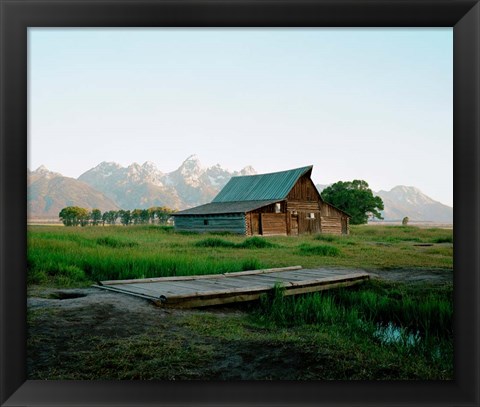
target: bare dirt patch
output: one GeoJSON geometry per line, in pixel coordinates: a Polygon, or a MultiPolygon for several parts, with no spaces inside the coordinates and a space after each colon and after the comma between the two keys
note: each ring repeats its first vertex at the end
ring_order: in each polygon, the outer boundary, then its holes
{"type": "MultiPolygon", "coordinates": [[[[98,379],[98,372],[104,372],[101,379],[167,379],[171,380],[200,379],[226,380],[279,379],[297,379],[299,372],[311,374],[313,378],[329,378],[330,364],[338,365],[338,361],[328,353],[289,347],[287,343],[265,340],[254,332],[251,340],[224,339],[216,341],[207,333],[194,329],[185,321],[190,317],[241,318],[245,315],[241,306],[217,307],[199,310],[162,309],[146,300],[124,294],[106,291],[91,287],[78,289],[58,289],[30,288],[28,299],[28,350],[27,367],[29,379],[98,379]],[[143,362],[147,367],[140,372],[130,372],[131,366],[143,362]],[[157,351],[165,355],[164,361],[154,358],[157,351]]],[[[371,277],[391,281],[397,281],[409,284],[443,284],[452,282],[454,272],[445,269],[419,270],[397,269],[370,272],[371,277]]],[[[345,369],[351,369],[350,362],[345,364],[345,369]]]]}
{"type": "Polygon", "coordinates": [[[449,269],[391,269],[389,270],[374,271],[376,272],[369,271],[371,278],[374,278],[394,282],[399,282],[408,284],[423,283],[427,283],[436,285],[438,284],[453,283],[453,270],[449,269]]]}

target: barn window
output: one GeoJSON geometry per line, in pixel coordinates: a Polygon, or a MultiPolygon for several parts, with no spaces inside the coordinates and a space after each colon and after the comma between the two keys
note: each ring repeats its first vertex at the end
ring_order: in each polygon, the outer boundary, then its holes
{"type": "Polygon", "coordinates": [[[209,224],[209,220],[208,219],[204,219],[204,225],[208,225],[209,224]]]}
{"type": "Polygon", "coordinates": [[[280,203],[276,203],[275,206],[275,213],[280,213],[281,211],[281,205],[280,203]]]}
{"type": "Polygon", "coordinates": [[[309,219],[315,219],[315,213],[309,213],[307,217],[309,219]]]}

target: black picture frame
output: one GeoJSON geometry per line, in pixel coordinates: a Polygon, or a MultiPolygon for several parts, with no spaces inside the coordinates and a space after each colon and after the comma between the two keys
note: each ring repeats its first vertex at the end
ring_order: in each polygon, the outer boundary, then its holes
{"type": "Polygon", "coordinates": [[[270,406],[333,405],[364,406],[370,405],[479,406],[479,253],[479,198],[480,6],[476,0],[339,0],[335,1],[311,0],[196,0],[128,0],[108,1],[0,0],[1,32],[0,244],[0,339],[0,402],[2,406],[95,406],[119,405],[200,406],[270,406]],[[306,27],[453,27],[454,39],[454,257],[455,369],[453,381],[343,382],[204,382],[200,381],[162,382],[26,381],[26,202],[27,112],[27,27],[141,27],[306,27]]]}

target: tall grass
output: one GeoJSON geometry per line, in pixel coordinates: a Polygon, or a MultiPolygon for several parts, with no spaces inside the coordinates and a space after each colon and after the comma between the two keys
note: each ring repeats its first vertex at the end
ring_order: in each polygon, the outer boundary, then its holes
{"type": "Polygon", "coordinates": [[[113,237],[107,236],[100,238],[96,239],[96,243],[99,245],[106,246],[114,248],[122,248],[133,247],[138,246],[138,243],[133,241],[126,241],[113,237]]]}
{"type": "Polygon", "coordinates": [[[236,244],[232,242],[217,238],[208,238],[195,242],[194,246],[199,247],[205,247],[224,248],[232,248],[236,247],[236,244]]]}
{"type": "Polygon", "coordinates": [[[194,245],[197,247],[203,247],[226,248],[245,248],[249,249],[258,248],[268,248],[277,247],[277,245],[263,238],[258,237],[254,236],[246,239],[240,243],[236,243],[222,239],[218,238],[211,238],[211,237],[197,241],[194,245]]]}
{"type": "Polygon", "coordinates": [[[309,295],[290,297],[284,295],[285,289],[279,285],[276,285],[270,294],[262,295],[258,307],[255,311],[258,318],[264,322],[273,323],[278,326],[285,327],[306,324],[332,324],[341,321],[345,321],[349,323],[356,323],[358,320],[358,314],[356,310],[338,306],[332,296],[319,293],[314,293],[309,295]]]}
{"type": "Polygon", "coordinates": [[[365,226],[352,226],[350,236],[308,235],[296,237],[277,236],[265,237],[250,237],[228,234],[189,234],[175,232],[172,227],[150,226],[124,226],[75,228],[44,226],[32,226],[28,228],[28,284],[49,284],[53,281],[60,285],[86,285],[97,280],[219,273],[261,268],[281,267],[301,264],[305,268],[336,266],[357,268],[432,267],[453,268],[453,244],[448,242],[452,232],[440,229],[423,229],[411,227],[365,226]],[[418,240],[434,245],[430,247],[415,246],[411,243],[418,240]],[[431,243],[435,240],[441,243],[431,243]]]}
{"type": "Polygon", "coordinates": [[[284,296],[284,289],[277,285],[270,296],[263,296],[256,311],[259,318],[281,326],[291,326],[305,324],[322,324],[343,323],[347,325],[355,325],[362,321],[372,326],[393,324],[404,328],[412,332],[419,332],[425,337],[451,337],[453,333],[453,310],[452,287],[446,287],[427,293],[417,289],[409,289],[404,287],[401,292],[383,283],[368,282],[364,284],[359,288],[341,289],[332,291],[309,294],[302,296],[284,296]]]}
{"type": "MultiPolygon", "coordinates": [[[[167,249],[158,242],[155,236],[146,236],[137,230],[138,235],[132,233],[129,240],[123,232],[115,237],[109,235],[101,236],[85,234],[80,236],[67,233],[54,236],[48,235],[40,237],[34,235],[29,238],[27,262],[28,268],[28,284],[45,284],[52,281],[56,284],[71,285],[113,279],[145,278],[184,275],[210,274],[241,271],[261,268],[265,265],[256,258],[248,256],[234,258],[199,255],[194,251],[185,251],[182,246],[172,245],[172,249],[167,249]]],[[[142,231],[148,233],[157,232],[149,228],[142,231]]],[[[160,231],[160,233],[171,233],[160,231]]]]}
{"type": "Polygon", "coordinates": [[[432,243],[453,243],[453,235],[449,234],[451,235],[434,238],[432,239],[432,243]]]}
{"type": "Polygon", "coordinates": [[[253,322],[271,329],[294,329],[302,332],[312,330],[325,333],[341,344],[349,341],[355,348],[354,352],[361,354],[369,360],[371,352],[382,354],[389,359],[400,361],[402,366],[408,366],[415,371],[417,364],[425,364],[436,371],[453,372],[453,318],[452,288],[434,290],[427,296],[420,290],[404,287],[404,293],[387,286],[384,293],[375,283],[367,283],[356,288],[285,297],[283,288],[276,286],[271,295],[263,295],[258,305],[250,307],[253,322]],[[390,290],[393,295],[387,295],[390,290]]]}
{"type": "Polygon", "coordinates": [[[299,250],[300,254],[305,255],[331,256],[337,256],[340,254],[340,250],[337,247],[329,245],[312,245],[304,243],[299,246],[299,250]]]}

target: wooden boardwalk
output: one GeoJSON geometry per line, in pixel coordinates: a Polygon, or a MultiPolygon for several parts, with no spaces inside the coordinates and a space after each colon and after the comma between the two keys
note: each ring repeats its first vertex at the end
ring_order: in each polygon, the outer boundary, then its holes
{"type": "Polygon", "coordinates": [[[170,307],[189,308],[255,300],[263,294],[272,290],[277,283],[285,288],[285,295],[292,295],[325,290],[357,284],[369,279],[368,273],[357,271],[337,269],[303,269],[299,266],[284,268],[257,270],[223,274],[143,279],[102,281],[94,287],[136,296],[152,301],[157,305],[164,307],[170,307]]]}

